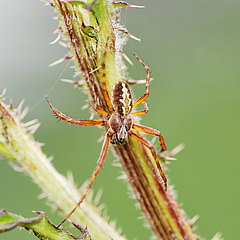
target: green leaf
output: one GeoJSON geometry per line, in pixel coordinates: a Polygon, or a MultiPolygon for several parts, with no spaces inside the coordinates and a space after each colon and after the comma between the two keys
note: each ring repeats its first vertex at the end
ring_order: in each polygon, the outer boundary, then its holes
{"type": "MultiPolygon", "coordinates": [[[[11,230],[17,227],[22,227],[26,229],[27,230],[31,230],[39,239],[46,240],[73,240],[80,237],[74,235],[68,232],[65,228],[61,227],[59,229],[53,224],[49,221],[45,213],[43,212],[36,212],[39,216],[32,218],[27,218],[27,219],[12,213],[9,213],[4,209],[0,211],[0,233],[3,233],[11,230]]],[[[84,228],[78,225],[73,223],[73,227],[74,226],[80,230],[83,234],[82,233],[81,239],[86,240],[92,239],[91,238],[86,228],[84,228]]]]}

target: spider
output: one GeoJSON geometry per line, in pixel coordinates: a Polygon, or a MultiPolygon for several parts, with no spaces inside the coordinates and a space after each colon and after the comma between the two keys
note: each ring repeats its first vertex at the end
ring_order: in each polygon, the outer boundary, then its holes
{"type": "Polygon", "coordinates": [[[146,92],[138,99],[134,103],[130,89],[126,82],[117,82],[113,88],[112,95],[112,102],[110,99],[107,89],[105,71],[105,63],[106,51],[105,51],[101,68],[102,68],[103,81],[102,85],[104,97],[111,113],[110,115],[105,111],[96,107],[93,103],[90,103],[93,109],[99,114],[105,117],[106,120],[76,120],[67,116],[55,108],[53,106],[47,98],[47,102],[54,113],[58,118],[70,123],[75,124],[89,126],[107,126],[107,131],[99,158],[97,166],[94,171],[82,197],[74,208],[69,214],[58,226],[58,227],[62,225],[74,212],[78,208],[85,198],[99,172],[107,155],[110,143],[115,144],[126,144],[129,136],[135,139],[148,148],[151,152],[164,183],[165,189],[167,191],[167,178],[166,178],[158,160],[157,154],[153,146],[150,142],[133,132],[132,129],[145,133],[158,136],[161,148],[161,152],[166,150],[166,146],[164,142],[164,139],[160,131],[154,129],[149,127],[136,124],[133,123],[133,118],[137,116],[143,115],[148,112],[148,106],[144,101],[148,98],[150,91],[149,85],[150,79],[150,69],[134,52],[134,55],[137,59],[145,68],[147,72],[146,83],[146,92]],[[132,112],[132,109],[140,105],[140,104],[144,104],[144,110],[132,112]]]}

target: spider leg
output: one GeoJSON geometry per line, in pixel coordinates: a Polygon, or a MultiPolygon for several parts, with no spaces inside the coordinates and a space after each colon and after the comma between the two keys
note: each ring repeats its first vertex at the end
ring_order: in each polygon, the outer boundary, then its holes
{"type": "Polygon", "coordinates": [[[109,114],[103,110],[98,108],[91,102],[90,103],[91,105],[94,110],[101,115],[108,117],[109,117],[109,114]]]}
{"type": "Polygon", "coordinates": [[[82,203],[90,189],[101,168],[103,164],[107,154],[109,147],[111,137],[113,133],[113,132],[109,130],[106,134],[104,142],[102,148],[100,156],[98,160],[98,164],[94,171],[90,180],[81,198],[77,204],[65,219],[59,224],[57,228],[63,224],[74,212],[80,205],[82,203]]]}
{"type": "Polygon", "coordinates": [[[164,183],[165,189],[166,192],[167,190],[167,178],[166,178],[164,173],[161,167],[157,157],[157,154],[152,144],[153,143],[151,143],[143,138],[132,132],[129,132],[129,135],[134,138],[148,148],[151,152],[153,157],[154,157],[156,164],[161,176],[164,183]]]}
{"type": "MultiPolygon", "coordinates": [[[[146,80],[144,79],[140,80],[136,80],[128,79],[122,76],[122,79],[126,81],[129,85],[133,85],[137,84],[135,85],[142,84],[146,84],[146,80]]],[[[150,83],[153,79],[154,78],[150,78],[150,83]]]]}
{"type": "Polygon", "coordinates": [[[133,124],[132,128],[142,132],[157,136],[159,137],[159,140],[161,148],[161,152],[167,150],[164,140],[163,136],[160,131],[156,130],[152,128],[136,124],[133,124]]]}
{"type": "Polygon", "coordinates": [[[150,78],[150,68],[137,56],[134,52],[134,55],[138,60],[145,68],[147,70],[146,85],[146,93],[142,96],[136,101],[134,102],[133,107],[134,108],[136,107],[144,101],[149,96],[150,90],[149,86],[150,78]]]}
{"type": "Polygon", "coordinates": [[[147,113],[148,113],[149,109],[147,103],[146,102],[142,102],[142,103],[144,106],[144,110],[131,113],[132,116],[138,116],[143,115],[147,113]]]}
{"type": "Polygon", "coordinates": [[[106,44],[105,52],[104,52],[102,64],[102,71],[103,81],[102,85],[104,96],[104,97],[109,108],[112,114],[114,111],[114,109],[110,99],[109,94],[107,90],[106,80],[105,65],[105,61],[106,57],[107,45],[109,44],[106,44]]]}
{"type": "Polygon", "coordinates": [[[107,125],[107,123],[105,121],[101,120],[79,120],[73,119],[67,116],[58,110],[53,107],[53,106],[48,99],[47,97],[46,99],[50,107],[54,113],[59,119],[63,120],[72,124],[75,124],[89,126],[98,126],[107,125]]]}

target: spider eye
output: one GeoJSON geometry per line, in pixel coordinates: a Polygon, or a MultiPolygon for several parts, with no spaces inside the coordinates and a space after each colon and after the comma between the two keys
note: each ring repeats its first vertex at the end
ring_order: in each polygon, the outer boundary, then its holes
{"type": "Polygon", "coordinates": [[[119,139],[119,141],[121,144],[126,143],[125,139],[124,138],[120,138],[122,139],[119,139]]]}

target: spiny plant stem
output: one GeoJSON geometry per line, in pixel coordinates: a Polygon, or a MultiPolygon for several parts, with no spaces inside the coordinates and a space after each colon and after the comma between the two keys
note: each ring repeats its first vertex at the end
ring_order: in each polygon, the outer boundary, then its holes
{"type": "MultiPolygon", "coordinates": [[[[5,159],[20,167],[21,170],[31,176],[33,180],[43,191],[44,196],[50,200],[52,206],[56,209],[56,208],[65,216],[69,213],[69,209],[72,209],[81,196],[82,193],[77,190],[72,181],[65,178],[55,170],[50,161],[42,152],[39,143],[35,142],[31,135],[31,129],[35,129],[34,125],[30,127],[28,123],[24,124],[20,121],[21,112],[16,109],[11,111],[8,106],[0,102],[0,153],[5,155],[5,159]]],[[[81,206],[81,209],[77,209],[72,219],[76,223],[84,222],[83,226],[87,225],[93,239],[98,239],[102,240],[109,239],[125,240],[126,238],[121,236],[116,230],[114,224],[108,224],[106,220],[106,216],[101,217],[101,214],[97,207],[86,199],[81,206]]]]}
{"type": "MultiPolygon", "coordinates": [[[[118,29],[130,36],[126,30],[122,31],[122,27],[119,24],[116,6],[122,6],[107,0],[89,1],[77,1],[55,0],[50,3],[57,12],[60,25],[59,29],[62,36],[66,41],[69,52],[69,57],[75,62],[76,73],[80,75],[80,80],[84,79],[84,84],[79,82],[75,83],[82,86],[91,101],[99,108],[109,112],[103,93],[101,64],[102,64],[104,52],[107,51],[105,64],[106,66],[106,73],[107,87],[110,93],[114,85],[117,81],[121,81],[121,77],[124,76],[124,67],[120,55],[124,42],[117,31],[118,29]]],[[[175,200],[170,185],[167,192],[163,189],[162,181],[155,165],[155,162],[149,150],[141,144],[130,137],[127,145],[117,145],[113,146],[115,153],[122,165],[133,191],[156,238],[161,239],[179,240],[184,239],[189,240],[198,239],[192,228],[192,226],[175,200]]],[[[2,103],[0,106],[1,114],[0,137],[0,151],[5,154],[8,160],[10,159],[24,169],[44,191],[51,201],[65,216],[69,213],[80,198],[80,195],[72,183],[68,182],[54,169],[49,161],[29,134],[18,119],[11,115],[10,111],[2,103]]],[[[116,240],[125,238],[119,235],[104,219],[100,217],[99,212],[95,207],[85,200],[80,209],[77,209],[71,218],[75,222],[81,225],[87,225],[90,233],[93,239],[112,239],[116,240]]]]}
{"type": "MultiPolygon", "coordinates": [[[[114,84],[118,81],[122,81],[119,73],[124,74],[115,59],[121,49],[116,49],[116,42],[122,42],[118,35],[115,31],[113,25],[116,24],[112,7],[106,0],[100,0],[93,4],[91,11],[97,19],[98,24],[89,18],[85,18],[83,12],[87,10],[77,5],[71,4],[56,0],[55,6],[61,25],[63,33],[67,40],[73,58],[75,62],[77,70],[81,70],[81,76],[85,79],[87,92],[89,94],[90,100],[94,102],[97,107],[109,112],[109,110],[104,99],[101,85],[102,81],[102,73],[100,67],[102,63],[102,57],[105,51],[107,51],[106,64],[106,71],[107,85],[110,94],[114,84]],[[96,35],[98,40],[97,43],[90,37],[83,33],[82,27],[90,25],[98,30],[96,35]],[[95,13],[98,8],[98,14],[95,13]],[[99,70],[94,72],[95,68],[99,70]]],[[[117,156],[120,161],[127,176],[138,201],[157,239],[198,239],[193,230],[191,225],[174,199],[171,188],[166,192],[163,188],[161,179],[156,169],[154,160],[149,151],[141,144],[130,138],[128,144],[124,145],[116,145],[113,147],[117,156]]]]}

